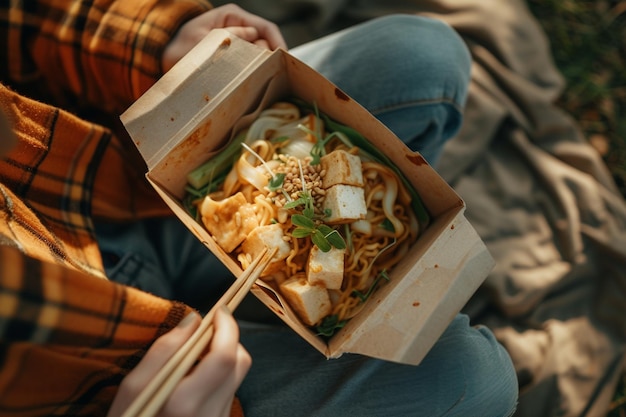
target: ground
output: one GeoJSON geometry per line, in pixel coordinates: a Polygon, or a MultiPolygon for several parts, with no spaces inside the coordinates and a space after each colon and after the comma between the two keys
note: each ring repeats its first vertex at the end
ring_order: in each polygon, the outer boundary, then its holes
{"type": "MultiPolygon", "coordinates": [[[[626,196],[626,0],[528,0],[528,4],[549,37],[556,64],[566,79],[567,86],[558,103],[576,119],[588,140],[602,155],[622,194],[626,196]]],[[[625,369],[606,417],[626,417],[626,373],[625,369]]]]}

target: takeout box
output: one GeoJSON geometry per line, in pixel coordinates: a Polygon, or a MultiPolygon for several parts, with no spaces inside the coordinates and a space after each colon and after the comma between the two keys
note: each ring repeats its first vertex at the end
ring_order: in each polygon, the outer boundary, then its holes
{"type": "Polygon", "coordinates": [[[420,195],[431,217],[431,221],[406,256],[390,273],[390,282],[378,289],[368,300],[363,310],[329,340],[325,340],[303,325],[279,295],[260,281],[251,291],[297,333],[328,358],[336,358],[347,352],[408,364],[418,364],[485,278],[493,266],[493,261],[484,244],[464,216],[465,203],[418,153],[413,152],[367,111],[321,75],[283,50],[269,51],[239,39],[223,30],[214,30],[129,108],[120,118],[148,165],[147,179],[173,211],[195,236],[238,277],[242,272],[240,266],[218,246],[203,226],[188,214],[181,204],[187,173],[220,151],[231,137],[252,121],[261,109],[280,99],[295,97],[317,105],[321,112],[363,134],[401,170],[420,195]]]}

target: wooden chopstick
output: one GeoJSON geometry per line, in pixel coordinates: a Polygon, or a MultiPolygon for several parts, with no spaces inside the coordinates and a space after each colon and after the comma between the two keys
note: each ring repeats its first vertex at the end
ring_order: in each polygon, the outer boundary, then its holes
{"type": "Polygon", "coordinates": [[[213,335],[213,319],[218,309],[225,305],[232,313],[240,303],[273,257],[277,249],[268,250],[266,247],[262,252],[224,294],[202,320],[200,326],[178,351],[171,357],[130,405],[121,417],[150,417],[155,415],[167,400],[178,383],[185,376],[209,343],[213,335]]]}

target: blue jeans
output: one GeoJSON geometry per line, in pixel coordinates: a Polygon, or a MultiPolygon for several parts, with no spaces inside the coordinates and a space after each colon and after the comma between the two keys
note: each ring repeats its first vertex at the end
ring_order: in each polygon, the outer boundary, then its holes
{"type": "MultiPolygon", "coordinates": [[[[242,343],[252,355],[253,365],[238,393],[247,417],[288,416],[508,416],[515,410],[518,392],[517,379],[509,356],[486,327],[470,325],[467,316],[458,314],[419,366],[401,365],[345,353],[340,359],[327,360],[292,331],[281,324],[244,320],[240,321],[242,343]]],[[[454,31],[441,22],[416,16],[390,16],[369,22],[294,49],[291,53],[314,67],[374,114],[414,150],[419,150],[431,164],[436,162],[443,145],[460,127],[469,78],[470,57],[461,40],[454,31]]],[[[98,235],[106,268],[112,279],[170,298],[177,298],[204,310],[216,300],[232,280],[227,270],[175,219],[152,219],[132,225],[98,225],[98,235]]]]}
{"type": "Polygon", "coordinates": [[[458,131],[462,122],[462,110],[466,99],[470,68],[470,55],[460,37],[446,25],[439,21],[411,15],[393,15],[374,20],[293,49],[289,52],[299,58],[323,74],[379,119],[412,149],[420,152],[431,165],[436,165],[444,143],[458,131]]]}

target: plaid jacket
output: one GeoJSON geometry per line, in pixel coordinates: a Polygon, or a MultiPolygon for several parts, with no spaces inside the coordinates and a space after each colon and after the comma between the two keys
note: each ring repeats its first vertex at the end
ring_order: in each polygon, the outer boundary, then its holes
{"type": "Polygon", "coordinates": [[[97,123],[88,122],[61,108],[92,109],[115,115],[120,113],[156,80],[160,73],[161,50],[181,23],[211,7],[200,0],[161,1],[155,0],[103,0],[81,1],[57,0],[11,0],[0,5],[0,63],[0,104],[18,136],[18,145],[0,161],[0,415],[22,416],[41,415],[105,415],[121,379],[132,369],[155,338],[172,328],[188,313],[189,307],[107,281],[104,274],[91,222],[95,216],[126,219],[166,212],[143,180],[144,166],[137,163],[134,146],[97,123]],[[25,91],[39,101],[24,97],[25,91]],[[44,98],[55,106],[41,103],[44,98]]]}

